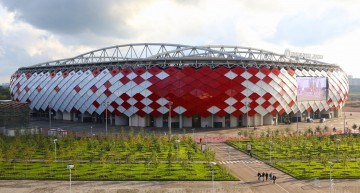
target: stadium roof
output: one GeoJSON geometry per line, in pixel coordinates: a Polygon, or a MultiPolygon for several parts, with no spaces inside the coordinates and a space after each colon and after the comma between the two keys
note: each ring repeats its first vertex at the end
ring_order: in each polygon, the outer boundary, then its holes
{"type": "Polygon", "coordinates": [[[185,66],[192,66],[196,68],[206,65],[215,68],[221,65],[231,67],[240,65],[245,68],[251,67],[274,66],[278,67],[326,69],[339,69],[340,66],[302,57],[285,56],[284,54],[279,54],[269,51],[248,47],[218,45],[196,46],[176,44],[158,43],[139,43],[137,44],[130,44],[120,45],[98,49],[70,58],[51,61],[46,62],[27,67],[20,68],[19,71],[50,70],[58,69],[96,68],[101,68],[119,65],[132,68],[141,67],[150,68],[154,66],[159,66],[164,68],[172,66],[181,68],[185,66]]]}

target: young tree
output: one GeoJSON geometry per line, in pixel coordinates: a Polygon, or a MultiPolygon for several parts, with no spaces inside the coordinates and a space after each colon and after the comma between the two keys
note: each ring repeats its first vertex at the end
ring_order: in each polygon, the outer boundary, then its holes
{"type": "Polygon", "coordinates": [[[172,148],[170,147],[168,152],[167,159],[168,168],[169,174],[171,172],[173,157],[172,152],[172,148]]]}

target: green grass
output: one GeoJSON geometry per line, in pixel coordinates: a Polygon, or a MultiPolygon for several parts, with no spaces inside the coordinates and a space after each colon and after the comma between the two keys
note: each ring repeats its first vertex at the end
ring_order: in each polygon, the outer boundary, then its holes
{"type": "MultiPolygon", "coordinates": [[[[209,165],[205,163],[183,164],[175,163],[169,168],[167,164],[161,164],[157,167],[150,165],[146,168],[144,164],[127,164],[105,163],[106,164],[98,163],[78,163],[72,171],[72,180],[146,180],[167,180],[172,181],[177,180],[186,181],[197,180],[195,181],[211,180],[211,169],[209,165]]],[[[13,164],[6,162],[2,162],[0,165],[0,179],[36,179],[59,180],[65,180],[69,179],[69,171],[66,167],[67,163],[53,163],[49,164],[40,162],[28,163],[22,162],[13,164]]],[[[214,166],[214,172],[215,180],[235,180],[235,178],[224,169],[219,166],[214,166]]]]}
{"type": "MultiPolygon", "coordinates": [[[[211,169],[209,162],[214,160],[216,154],[208,148],[204,153],[200,151],[196,143],[188,136],[174,136],[169,142],[169,138],[141,133],[134,134],[131,130],[129,134],[110,138],[94,137],[90,138],[84,137],[77,138],[71,135],[57,139],[56,162],[55,159],[55,146],[53,141],[54,137],[48,137],[40,135],[29,135],[13,137],[7,137],[0,135],[0,179],[37,179],[64,180],[69,178],[69,170],[65,169],[68,163],[74,164],[76,168],[72,172],[74,180],[211,180],[211,169]],[[181,140],[178,144],[176,140],[181,140]]],[[[215,180],[236,180],[236,178],[225,169],[218,165],[214,167],[215,175],[215,180]]]]}
{"type": "Polygon", "coordinates": [[[251,144],[253,156],[270,164],[270,155],[272,160],[271,165],[299,179],[324,178],[329,178],[330,172],[330,167],[329,162],[334,163],[332,170],[332,178],[360,178],[360,135],[354,135],[320,136],[313,136],[299,135],[301,136],[285,137],[281,136],[273,137],[265,137],[255,138],[238,141],[227,141],[228,144],[242,151],[246,152],[247,144],[251,144]]]}

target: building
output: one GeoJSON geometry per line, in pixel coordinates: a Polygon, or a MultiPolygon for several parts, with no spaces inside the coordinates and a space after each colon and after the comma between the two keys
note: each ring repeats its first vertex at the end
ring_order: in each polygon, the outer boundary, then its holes
{"type": "Polygon", "coordinates": [[[128,44],[99,49],[71,58],[47,62],[18,69],[12,76],[10,86],[13,100],[28,103],[33,113],[45,116],[51,111],[55,119],[89,122],[103,122],[106,116],[110,124],[136,126],[167,127],[170,121],[168,117],[171,111],[171,123],[173,127],[229,127],[265,125],[284,123],[309,117],[317,118],[324,117],[328,118],[340,116],[342,108],[348,95],[349,84],[347,76],[339,66],[310,59],[302,54],[291,55],[289,50],[284,54],[278,54],[268,51],[244,47],[228,46],[191,46],[185,45],[148,43],[150,44],[128,44]],[[327,88],[325,88],[327,97],[323,100],[297,101],[297,77],[325,77],[327,88]]]}

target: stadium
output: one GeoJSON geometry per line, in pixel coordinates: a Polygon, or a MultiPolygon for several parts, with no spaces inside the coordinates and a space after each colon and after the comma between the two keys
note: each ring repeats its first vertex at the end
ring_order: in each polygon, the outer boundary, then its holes
{"type": "Polygon", "coordinates": [[[338,65],[321,62],[306,54],[292,53],[288,50],[283,54],[248,47],[228,46],[198,46],[158,43],[120,45],[99,49],[70,58],[46,62],[31,66],[19,68],[11,77],[10,89],[12,100],[29,104],[33,116],[46,116],[51,113],[51,119],[85,122],[105,122],[105,118],[111,125],[121,125],[147,127],[176,127],[180,128],[191,127],[232,127],[272,125],[297,121],[306,121],[306,118],[330,118],[339,117],[348,95],[349,86],[347,76],[338,65]]]}

